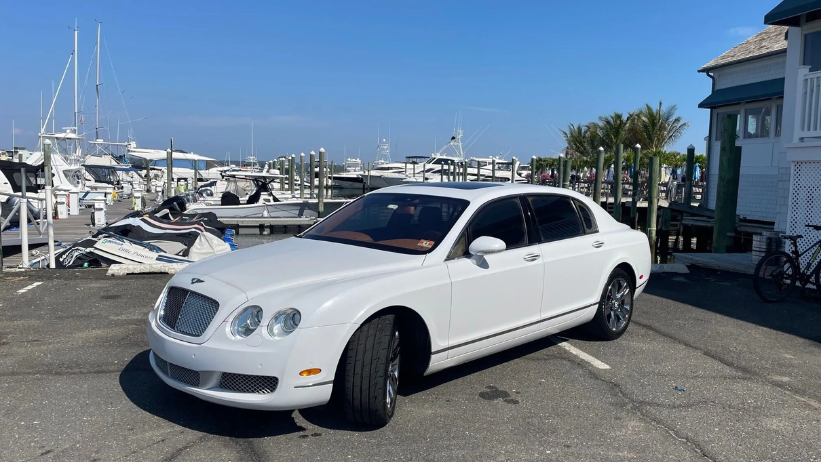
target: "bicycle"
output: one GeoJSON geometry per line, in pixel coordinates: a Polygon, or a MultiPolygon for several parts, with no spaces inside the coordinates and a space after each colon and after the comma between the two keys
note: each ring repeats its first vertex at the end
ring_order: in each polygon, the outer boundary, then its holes
{"type": "MultiPolygon", "coordinates": [[[[821,261],[813,266],[816,260],[821,253],[821,238],[803,252],[799,252],[798,245],[798,240],[803,238],[803,235],[781,235],[781,238],[791,241],[792,248],[790,253],[780,250],[770,252],[761,259],[756,266],[753,281],[755,290],[759,297],[766,302],[774,303],[782,301],[787,298],[798,282],[805,290],[813,277],[816,291],[821,291],[821,261]],[[804,269],[800,267],[801,258],[812,250],[813,252],[804,269]]],[[[821,232],[821,225],[806,225],[806,227],[821,232]]]]}

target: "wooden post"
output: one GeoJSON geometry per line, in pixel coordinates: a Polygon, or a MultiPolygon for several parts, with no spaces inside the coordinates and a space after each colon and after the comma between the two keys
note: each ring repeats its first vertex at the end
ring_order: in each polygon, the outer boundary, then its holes
{"type": "Polygon", "coordinates": [[[671,219],[671,210],[668,208],[663,208],[661,216],[661,223],[658,236],[659,242],[660,263],[664,264],[668,263],[671,219]]]}
{"type": "Polygon", "coordinates": [[[693,186],[694,165],[695,147],[691,144],[687,149],[686,159],[685,182],[684,203],[688,206],[692,204],[693,186]]]}
{"type": "Polygon", "coordinates": [[[656,263],[656,245],[657,223],[658,193],[659,157],[653,156],[649,158],[648,198],[647,236],[650,244],[651,256],[651,263],[656,263]]]}
{"type": "Polygon", "coordinates": [[[193,166],[193,174],[194,178],[193,179],[193,190],[196,192],[198,185],[198,164],[199,160],[192,160],[193,166]]]}
{"type": "Polygon", "coordinates": [[[300,189],[299,187],[300,193],[300,199],[304,199],[304,193],[305,171],[305,164],[304,166],[305,159],[305,154],[303,151],[300,155],[300,189]]]}
{"type": "Polygon", "coordinates": [[[333,189],[333,177],[335,170],[333,161],[330,161],[330,167],[328,172],[328,176],[326,179],[326,185],[327,197],[330,198],[332,197],[333,189]]]}
{"type": "MultiPolygon", "coordinates": [[[[44,144],[45,183],[45,196],[46,210],[47,230],[48,242],[49,268],[54,270],[55,266],[54,235],[53,225],[52,186],[53,179],[52,174],[51,141],[45,139],[44,144]]],[[[27,203],[21,203],[21,207],[19,211],[20,216],[28,213],[27,203]]],[[[24,187],[25,187],[25,179],[22,179],[24,187]]]]}
{"type": "Polygon", "coordinates": [[[614,163],[614,175],[612,188],[613,190],[614,205],[613,214],[614,219],[620,222],[622,221],[622,204],[621,206],[623,188],[622,184],[623,152],[623,144],[617,144],[614,163]]]}
{"type": "Polygon", "coordinates": [[[316,155],[314,151],[309,152],[309,166],[308,170],[309,190],[309,198],[314,198],[314,184],[315,158],[316,155]]]}
{"type": "Polygon", "coordinates": [[[289,182],[289,190],[292,195],[295,193],[295,164],[296,162],[294,153],[289,158],[289,170],[288,174],[289,182]]]}
{"type": "MultiPolygon", "coordinates": [[[[599,205],[601,205],[602,177],[604,158],[604,152],[605,152],[603,147],[599,147],[597,154],[596,165],[595,178],[594,183],[593,200],[599,205]]],[[[605,207],[606,210],[606,204],[605,207]]]]}
{"type": "Polygon", "coordinates": [[[167,159],[166,172],[167,170],[166,179],[166,192],[167,198],[173,197],[173,186],[172,182],[173,180],[172,176],[173,166],[173,159],[172,155],[173,151],[173,137],[170,142],[170,147],[167,151],[167,159]]]}
{"type": "Polygon", "coordinates": [[[570,184],[570,180],[572,168],[572,162],[570,158],[566,157],[564,161],[564,171],[562,177],[562,183],[561,187],[565,189],[570,189],[571,185],[570,184]]]}
{"type": "MultiPolygon", "coordinates": [[[[477,178],[476,181],[480,181],[480,162],[477,161],[476,170],[476,174],[477,178]]],[[[495,178],[492,180],[495,181],[495,178]]],[[[495,162],[494,160],[494,164],[495,166],[495,162]]]]}
{"type": "Polygon", "coordinates": [[[371,172],[372,166],[370,162],[368,162],[367,165],[367,189],[370,190],[371,184],[371,172]]]}
{"type": "Polygon", "coordinates": [[[631,227],[634,229],[638,229],[638,203],[640,183],[640,169],[639,167],[640,163],[641,147],[638,143],[634,148],[633,185],[631,207],[631,227]]]}
{"type": "Polygon", "coordinates": [[[536,184],[535,180],[536,174],[536,157],[534,154],[531,159],[530,168],[531,172],[530,179],[530,183],[532,184],[536,184]]]}
{"type": "MultiPolygon", "coordinates": [[[[21,257],[22,265],[25,269],[29,269],[28,222],[28,208],[26,170],[26,164],[23,158],[23,153],[19,153],[19,162],[21,165],[21,184],[22,184],[20,205],[18,211],[21,242],[21,257]]],[[[51,145],[49,140],[48,148],[49,150],[51,145]]],[[[0,219],[1,224],[3,219],[0,219]]]]}
{"type": "Polygon", "coordinates": [[[565,160],[563,156],[560,155],[558,159],[559,159],[559,161],[557,175],[556,187],[562,187],[563,183],[564,171],[564,164],[565,160]]]}
{"type": "Polygon", "coordinates": [[[147,158],[143,161],[145,162],[144,168],[145,166],[145,183],[144,190],[147,192],[152,192],[151,189],[150,163],[150,162],[147,158]]]}
{"type": "MultiPolygon", "coordinates": [[[[496,182],[496,159],[492,157],[491,162],[491,180],[492,182],[496,182]]],[[[479,169],[479,163],[477,160],[477,177],[478,179],[479,169]]]]}
{"type": "Polygon", "coordinates": [[[445,165],[440,165],[439,170],[440,168],[440,182],[443,182],[444,180],[444,171],[445,165]]]}
{"type": "Polygon", "coordinates": [[[324,213],[325,179],[325,152],[324,148],[319,148],[319,170],[318,193],[318,216],[322,218],[324,213]]]}
{"type": "Polygon", "coordinates": [[[735,146],[738,114],[726,114],[723,121],[719,163],[719,172],[717,184],[715,214],[715,225],[713,231],[713,253],[726,253],[728,247],[733,243],[733,238],[729,235],[735,231],[741,158],[741,147],[735,146]]]}

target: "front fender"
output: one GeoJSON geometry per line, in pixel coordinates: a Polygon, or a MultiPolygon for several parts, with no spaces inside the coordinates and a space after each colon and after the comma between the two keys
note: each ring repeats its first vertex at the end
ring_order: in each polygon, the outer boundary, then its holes
{"type": "Polygon", "coordinates": [[[406,307],[418,313],[428,328],[433,351],[447,347],[448,328],[450,320],[451,288],[449,275],[445,264],[420,267],[405,271],[371,275],[351,279],[324,281],[308,286],[302,286],[286,291],[262,295],[248,302],[261,304],[274,301],[281,308],[291,307],[299,309],[302,314],[301,329],[343,324],[360,325],[376,313],[386,308],[398,306],[406,307]]]}

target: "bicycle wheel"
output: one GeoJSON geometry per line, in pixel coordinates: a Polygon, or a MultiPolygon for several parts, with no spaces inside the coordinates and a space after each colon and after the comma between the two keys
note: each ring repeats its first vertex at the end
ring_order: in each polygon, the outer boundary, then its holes
{"type": "Polygon", "coordinates": [[[756,267],[753,280],[755,290],[759,297],[766,302],[779,302],[787,298],[795,286],[799,275],[799,269],[793,257],[787,253],[782,251],[774,251],[764,256],[759,262],[756,267]]]}

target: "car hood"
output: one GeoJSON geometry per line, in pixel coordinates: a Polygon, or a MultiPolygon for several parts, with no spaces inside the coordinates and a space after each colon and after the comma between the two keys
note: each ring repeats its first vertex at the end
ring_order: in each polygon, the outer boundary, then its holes
{"type": "Polygon", "coordinates": [[[425,255],[409,255],[344,244],[301,238],[289,238],[283,240],[215,256],[192,264],[180,272],[178,276],[198,275],[207,276],[230,285],[244,292],[250,299],[267,292],[330,280],[338,280],[380,273],[392,272],[421,266],[424,261],[425,255]]]}

